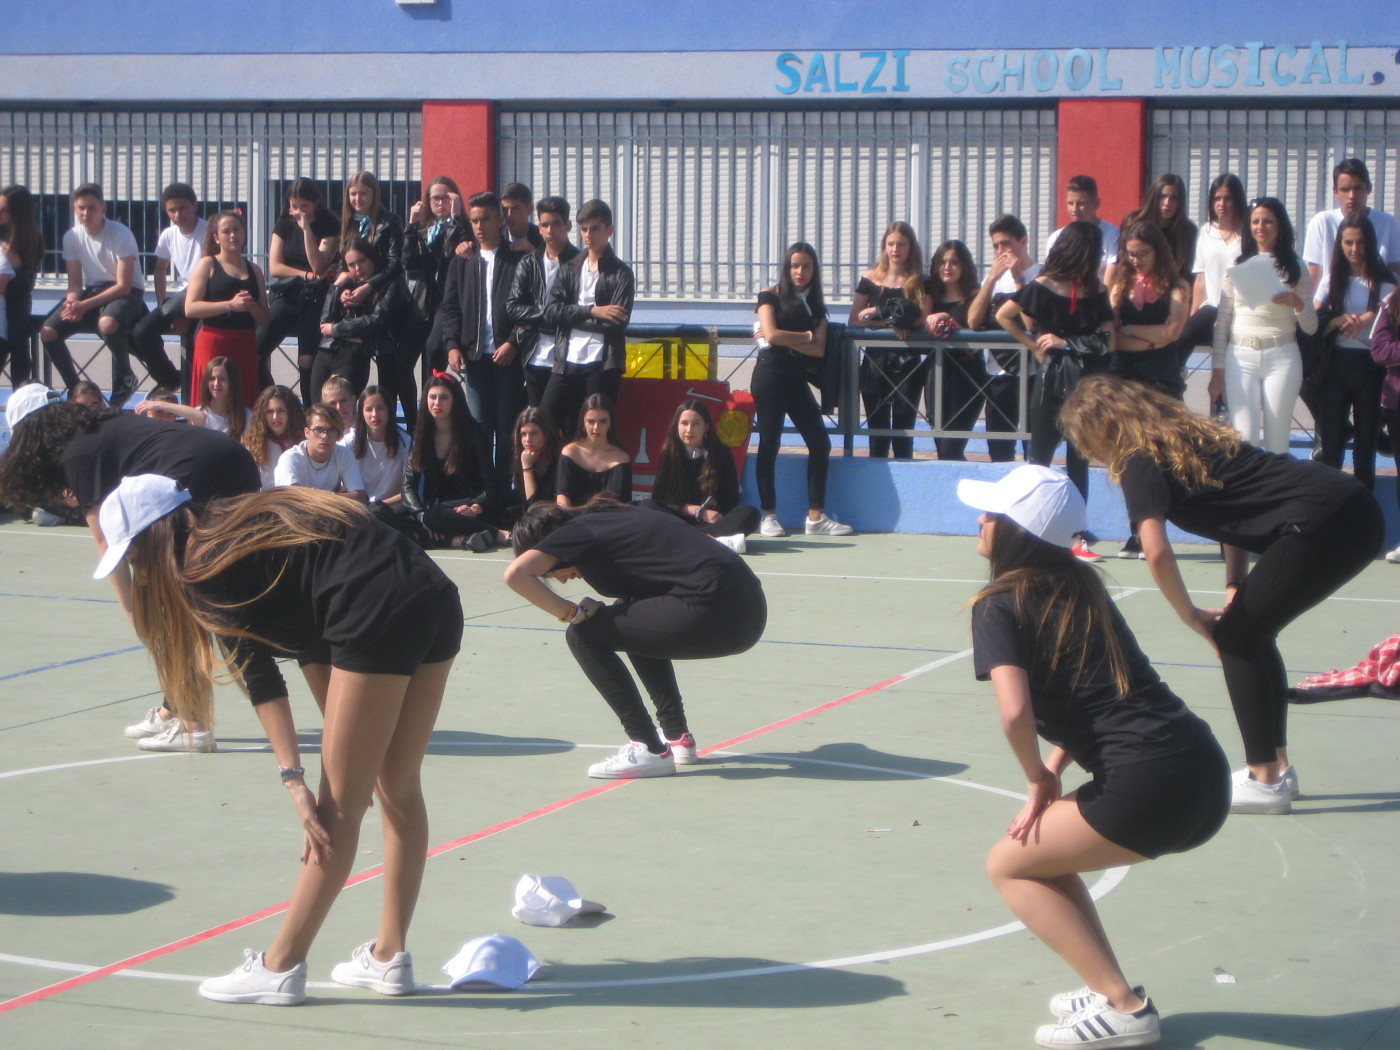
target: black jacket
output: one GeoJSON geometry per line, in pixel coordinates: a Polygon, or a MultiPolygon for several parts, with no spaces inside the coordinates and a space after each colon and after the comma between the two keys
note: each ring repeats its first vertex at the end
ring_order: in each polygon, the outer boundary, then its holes
{"type": "MultiPolygon", "coordinates": [[[[321,338],[321,346],[331,348],[339,341],[355,341],[361,343],[376,357],[397,352],[399,335],[407,302],[402,283],[397,281],[389,284],[375,297],[358,306],[347,309],[340,303],[340,295],[345,289],[332,284],[325,295],[320,322],[332,324],[332,335],[321,338]]],[[[373,277],[367,282],[373,288],[373,277]]]]}
{"type": "MultiPolygon", "coordinates": [[[[587,253],[581,252],[561,268],[544,313],[545,324],[557,327],[561,352],[557,354],[553,372],[564,372],[568,340],[573,329],[601,334],[606,342],[602,365],[604,370],[621,370],[625,364],[625,338],[626,322],[619,324],[606,323],[591,317],[590,307],[579,305],[583,266],[587,260],[587,253]]],[[[599,263],[599,276],[595,295],[596,305],[622,305],[630,317],[635,295],[635,280],[632,270],[609,248],[599,263]]]]}
{"type": "MultiPolygon", "coordinates": [[[[445,292],[438,313],[444,351],[460,349],[468,361],[491,357],[484,349],[485,319],[480,297],[485,283],[485,262],[479,251],[468,258],[454,257],[449,265],[445,292]]],[[[511,284],[522,255],[503,245],[496,252],[491,291],[492,326],[497,344],[518,342],[513,324],[508,316],[506,306],[511,284]]]]}
{"type": "MultiPolygon", "coordinates": [[[[374,275],[369,278],[369,284],[377,291],[391,284],[401,282],[405,273],[403,257],[405,235],[403,222],[396,214],[381,209],[378,219],[373,225],[367,240],[375,247],[380,257],[380,263],[374,275]]],[[[356,235],[357,225],[352,218],[351,227],[351,237],[356,235]]],[[[343,242],[339,247],[342,253],[346,246],[343,242]]]]}
{"type": "Polygon", "coordinates": [[[490,463],[480,426],[473,424],[471,448],[467,449],[457,471],[449,476],[443,471],[444,462],[438,459],[433,448],[433,436],[430,430],[426,438],[427,446],[422,450],[423,460],[421,469],[414,469],[412,453],[406,462],[402,483],[403,503],[414,513],[420,513],[440,502],[465,500],[472,503],[480,503],[489,512],[495,502],[496,494],[490,486],[491,471],[482,469],[482,465],[490,463]]]}
{"type": "Polygon", "coordinates": [[[449,267],[460,244],[475,241],[471,230],[463,218],[459,216],[450,220],[441,237],[431,246],[425,242],[423,229],[416,224],[410,225],[404,233],[403,262],[409,282],[412,299],[424,317],[431,318],[442,301],[449,267]]]}
{"type": "MultiPolygon", "coordinates": [[[[528,363],[534,352],[540,331],[551,331],[553,327],[545,322],[546,294],[544,248],[526,254],[517,267],[507,300],[507,314],[516,327],[521,361],[528,363]]],[[[580,253],[580,249],[569,242],[560,254],[561,269],[580,253]]]]}

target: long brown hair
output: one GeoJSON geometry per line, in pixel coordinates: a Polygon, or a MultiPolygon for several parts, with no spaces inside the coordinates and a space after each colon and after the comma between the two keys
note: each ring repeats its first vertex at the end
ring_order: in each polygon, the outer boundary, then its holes
{"type": "Polygon", "coordinates": [[[1082,378],[1061,407],[1059,424],[1066,437],[1087,456],[1105,463],[1111,480],[1118,481],[1130,456],[1141,452],[1185,486],[1192,489],[1220,488],[1222,483],[1210,474],[1209,459],[1237,454],[1242,442],[1234,429],[1189,411],[1181,401],[1142,384],[1105,374],[1096,374],[1082,378]]]}
{"type": "Polygon", "coordinates": [[[675,410],[659,455],[652,495],[658,502],[673,506],[684,503],[690,498],[684,465],[689,454],[687,448],[678,435],[678,426],[683,412],[692,411],[700,415],[706,426],[701,445],[704,452],[703,464],[699,477],[699,487],[703,497],[715,497],[719,496],[721,460],[728,457],[732,467],[732,457],[719,440],[708,409],[700,400],[689,399],[682,402],[675,410]]]}
{"type": "Polygon", "coordinates": [[[298,443],[305,428],[305,416],[299,399],[287,387],[274,385],[264,389],[253,406],[252,416],[242,437],[242,443],[249,451],[260,468],[275,465],[275,460],[270,460],[270,449],[279,443],[267,422],[266,414],[271,401],[275,399],[283,402],[288,415],[286,435],[288,442],[278,453],[298,443]]]}
{"type": "Polygon", "coordinates": [[[211,359],[205,367],[200,379],[200,406],[208,411],[212,402],[212,397],[209,391],[209,385],[214,367],[223,367],[227,377],[227,415],[229,426],[228,433],[235,441],[240,441],[248,422],[241,373],[236,362],[232,358],[221,356],[211,359]]]}
{"type": "Polygon", "coordinates": [[[1158,295],[1167,296],[1182,279],[1170,245],[1160,227],[1150,222],[1137,222],[1123,228],[1110,297],[1115,306],[1127,299],[1139,270],[1138,265],[1127,257],[1127,244],[1134,240],[1148,245],[1153,252],[1153,263],[1151,269],[1143,274],[1158,295]]]}
{"type": "Polygon", "coordinates": [[[871,270],[881,284],[891,268],[884,244],[892,234],[899,234],[909,242],[909,259],[907,272],[903,276],[902,293],[921,310],[925,305],[926,298],[921,251],[917,236],[909,222],[895,221],[888,225],[881,237],[879,255],[871,270]]]}
{"type": "Polygon", "coordinates": [[[383,198],[379,179],[371,172],[361,169],[346,184],[346,190],[341,218],[340,237],[342,244],[347,243],[352,236],[357,235],[359,230],[358,221],[353,207],[350,202],[349,189],[361,184],[371,190],[371,202],[367,213],[370,218],[371,237],[374,233],[374,226],[378,224],[383,209],[383,198]]]}
{"type": "Polygon", "coordinates": [[[1070,550],[1041,540],[1004,515],[996,515],[990,550],[990,583],[970,602],[974,605],[997,594],[1010,594],[1017,623],[1030,649],[1053,675],[1068,668],[1077,684],[1088,669],[1085,657],[1098,648],[1085,644],[1087,639],[1100,639],[1120,698],[1131,691],[1127,659],[1112,628],[1111,600],[1097,570],[1079,560],[1070,550]]]}
{"type": "MultiPolygon", "coordinates": [[[[226,571],[245,558],[265,552],[342,539],[346,529],[367,518],[367,510],[342,496],[304,487],[287,487],[213,501],[198,514],[188,504],[150,526],[133,541],[128,556],[132,571],[132,613],[137,632],[150,651],[167,704],[182,719],[209,724],[212,711],[212,684],[232,678],[242,684],[242,666],[235,663],[218,639],[241,638],[276,645],[251,629],[237,625],[236,607],[223,607],[200,595],[199,586],[226,571]]],[[[256,600],[277,584],[281,572],[269,579],[256,600]]]]}
{"type": "Polygon", "coordinates": [[[523,448],[520,435],[526,425],[533,424],[540,428],[545,438],[545,453],[548,460],[543,463],[537,462],[534,470],[539,471],[553,471],[558,461],[561,445],[559,431],[549,412],[541,407],[527,407],[520,412],[514,423],[512,465],[516,492],[524,495],[523,469],[521,459],[523,448]]]}
{"type": "Polygon", "coordinates": [[[38,272],[46,246],[38,223],[36,203],[32,194],[24,185],[12,184],[0,190],[0,196],[4,196],[10,216],[9,228],[0,230],[0,239],[8,240],[10,247],[21,259],[21,268],[38,272]]]}

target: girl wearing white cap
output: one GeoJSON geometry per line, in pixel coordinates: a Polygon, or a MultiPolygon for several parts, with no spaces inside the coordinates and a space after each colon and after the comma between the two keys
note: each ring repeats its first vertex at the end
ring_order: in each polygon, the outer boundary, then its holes
{"type": "Polygon", "coordinates": [[[305,1000],[307,953],[355,861],[360,825],[373,793],[378,795],[383,823],[385,892],[377,935],[331,972],[334,981],[391,995],[412,994],[416,988],[405,940],[422,877],[429,839],[419,772],[464,625],[456,587],[420,549],[351,500],[309,488],[281,488],[213,502],[195,511],[187,493],[166,477],[144,475],[126,479],[102,504],[101,519],[110,543],[95,575],[100,577],[131,561],[134,624],[151,651],[167,700],[182,718],[208,720],[214,679],[228,673],[241,683],[255,706],[304,829],[303,862],[282,925],[265,952],[245,951],[245,962],[230,974],[201,983],[200,995],[219,1002],[295,1005],[305,1000]],[[319,790],[306,785],[285,683],[273,658],[278,654],[296,655],[324,718],[319,790]]]}
{"type": "Polygon", "coordinates": [[[995,886],[1019,919],[1081,975],[1085,987],[1053,997],[1049,1008],[1061,1019],[1038,1028],[1037,1043],[1046,1047],[1149,1046],[1160,1040],[1160,1018],[1141,986],[1130,986],[1114,955],[1081,874],[1196,848],[1215,834],[1226,817],[1229,801],[1229,765],[1210,731],[1156,675],[1094,569],[1076,558],[1070,549],[1086,518],[1082,497],[1067,477],[1043,466],[1019,466],[996,483],[963,480],[957,489],[960,500],[981,511],[978,551],[991,562],[991,582],[973,599],[972,632],[976,676],[994,685],[1005,735],[1026,775],[1028,800],[988,857],[987,870],[995,886]],[[1061,792],[1061,775],[1073,760],[1093,777],[1068,795],[1061,792]],[[1036,735],[1056,746],[1043,759],[1036,735]]]}

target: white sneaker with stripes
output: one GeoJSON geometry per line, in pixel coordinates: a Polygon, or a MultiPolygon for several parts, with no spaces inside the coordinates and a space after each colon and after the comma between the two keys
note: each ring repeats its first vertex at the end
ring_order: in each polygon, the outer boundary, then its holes
{"type": "Polygon", "coordinates": [[[1052,1024],[1041,1026],[1036,1032],[1036,1041],[1039,1046],[1050,1048],[1126,1048],[1155,1046],[1160,1040],[1160,1017],[1149,998],[1141,1009],[1133,1013],[1123,1013],[1113,1009],[1106,1000],[1099,998],[1081,1011],[1052,1024]]]}

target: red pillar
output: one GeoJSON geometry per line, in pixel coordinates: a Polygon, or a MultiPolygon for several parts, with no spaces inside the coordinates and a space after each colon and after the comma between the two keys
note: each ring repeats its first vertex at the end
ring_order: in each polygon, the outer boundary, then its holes
{"type": "Polygon", "coordinates": [[[1071,177],[1081,174],[1092,176],[1097,182],[1100,199],[1099,216],[1117,225],[1125,215],[1138,207],[1147,184],[1147,152],[1148,140],[1147,107],[1144,99],[1062,99],[1058,108],[1058,139],[1057,226],[1068,221],[1064,208],[1064,186],[1071,177]]]}
{"type": "Polygon", "coordinates": [[[422,108],[422,178],[424,182],[439,175],[451,176],[459,185],[465,198],[479,191],[496,189],[496,105],[489,101],[464,101],[436,100],[424,102],[422,108]]]}

